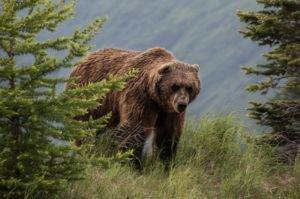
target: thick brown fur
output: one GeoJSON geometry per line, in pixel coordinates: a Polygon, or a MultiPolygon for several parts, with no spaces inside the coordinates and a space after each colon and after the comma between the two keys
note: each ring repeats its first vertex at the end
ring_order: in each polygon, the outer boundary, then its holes
{"type": "Polygon", "coordinates": [[[124,143],[125,137],[130,134],[140,134],[139,141],[141,145],[150,135],[154,136],[154,144],[160,152],[160,156],[162,160],[167,162],[172,159],[176,151],[176,147],[182,132],[185,114],[185,107],[196,98],[200,91],[200,82],[198,76],[198,66],[185,63],[176,60],[173,55],[164,49],[156,47],[147,50],[143,52],[137,51],[130,51],[119,49],[106,49],[95,52],[89,55],[84,62],[76,66],[70,77],[77,77],[77,81],[68,87],[80,86],[110,78],[109,75],[124,75],[133,68],[137,68],[140,72],[136,77],[129,80],[126,84],[126,88],[122,91],[109,93],[97,109],[89,111],[86,115],[77,117],[77,119],[86,120],[91,116],[95,119],[99,118],[110,112],[112,113],[108,126],[109,128],[126,129],[140,129],[139,131],[133,130],[130,132],[119,131],[119,134],[124,134],[124,140],[119,140],[124,143]]]}

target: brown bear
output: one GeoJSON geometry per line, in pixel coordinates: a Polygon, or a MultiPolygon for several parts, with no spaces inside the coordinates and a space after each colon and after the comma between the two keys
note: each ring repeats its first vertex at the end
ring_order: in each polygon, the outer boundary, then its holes
{"type": "Polygon", "coordinates": [[[186,108],[196,97],[199,94],[201,85],[198,76],[199,65],[193,65],[178,61],[169,52],[162,48],[156,47],[147,50],[143,52],[139,51],[130,51],[119,49],[106,49],[95,52],[91,54],[80,64],[72,71],[70,77],[76,77],[75,86],[82,86],[88,83],[100,81],[109,78],[109,75],[124,75],[133,68],[137,68],[139,72],[137,76],[127,81],[125,89],[121,91],[110,92],[102,102],[97,109],[88,111],[86,115],[77,117],[77,119],[85,120],[91,116],[96,119],[105,115],[110,112],[112,115],[108,124],[108,128],[116,128],[116,135],[119,139],[119,145],[120,149],[125,149],[134,148],[138,157],[151,154],[155,146],[158,149],[160,158],[167,163],[174,157],[179,139],[183,128],[186,108]]]}

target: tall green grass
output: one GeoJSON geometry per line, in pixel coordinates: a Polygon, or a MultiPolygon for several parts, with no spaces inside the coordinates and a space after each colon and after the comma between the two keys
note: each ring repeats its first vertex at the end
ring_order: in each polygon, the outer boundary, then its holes
{"type": "MultiPolygon", "coordinates": [[[[257,144],[256,140],[252,133],[237,123],[233,117],[229,115],[210,118],[204,118],[199,121],[190,121],[186,124],[184,132],[179,146],[174,168],[166,173],[162,164],[157,160],[148,163],[143,171],[136,171],[128,164],[117,162],[104,166],[93,166],[87,170],[85,179],[74,184],[71,184],[62,197],[69,198],[111,198],[115,199],[134,198],[247,198],[300,198],[300,162],[298,157],[295,167],[288,167],[276,162],[272,149],[265,145],[257,144]]],[[[105,154],[105,147],[102,146],[98,152],[105,154]]]]}

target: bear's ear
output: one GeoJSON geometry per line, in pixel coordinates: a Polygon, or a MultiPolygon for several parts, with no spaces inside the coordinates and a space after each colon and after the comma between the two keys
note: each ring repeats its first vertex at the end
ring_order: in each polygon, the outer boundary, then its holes
{"type": "Polygon", "coordinates": [[[158,71],[158,74],[162,75],[165,74],[169,73],[171,71],[171,67],[168,65],[164,65],[166,66],[162,66],[158,71]]]}
{"type": "Polygon", "coordinates": [[[201,67],[197,64],[192,64],[191,67],[193,68],[198,72],[200,68],[201,67]]]}

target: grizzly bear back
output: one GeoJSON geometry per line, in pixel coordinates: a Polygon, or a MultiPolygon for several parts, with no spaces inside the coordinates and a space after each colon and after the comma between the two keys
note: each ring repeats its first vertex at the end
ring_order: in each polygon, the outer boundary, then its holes
{"type": "Polygon", "coordinates": [[[130,69],[135,68],[139,69],[141,71],[145,71],[155,67],[159,67],[161,63],[170,61],[175,58],[168,52],[164,49],[158,47],[152,48],[144,52],[138,51],[131,51],[120,49],[106,49],[100,50],[91,54],[85,59],[83,63],[77,65],[69,77],[79,77],[73,86],[81,86],[106,79],[111,75],[123,75],[127,73],[130,69]]]}
{"type": "Polygon", "coordinates": [[[71,73],[70,77],[76,79],[74,83],[67,85],[67,89],[83,86],[92,83],[107,79],[112,75],[117,75],[121,76],[128,73],[132,68],[138,69],[139,73],[135,78],[130,79],[127,83],[123,93],[117,92],[111,92],[101,102],[102,105],[93,110],[89,110],[87,114],[81,116],[77,116],[76,119],[83,120],[88,120],[90,116],[94,119],[97,119],[105,115],[110,112],[112,112],[112,116],[107,127],[116,127],[118,123],[119,119],[118,111],[119,107],[118,106],[121,100],[121,95],[131,95],[142,100],[145,96],[139,97],[135,95],[145,95],[146,93],[142,91],[142,87],[149,86],[145,84],[153,84],[150,82],[145,82],[145,74],[152,75],[148,73],[154,69],[158,68],[164,63],[171,61],[175,59],[172,54],[162,48],[156,47],[143,52],[141,51],[132,51],[120,49],[103,49],[90,54],[83,62],[77,65],[71,73]]]}

